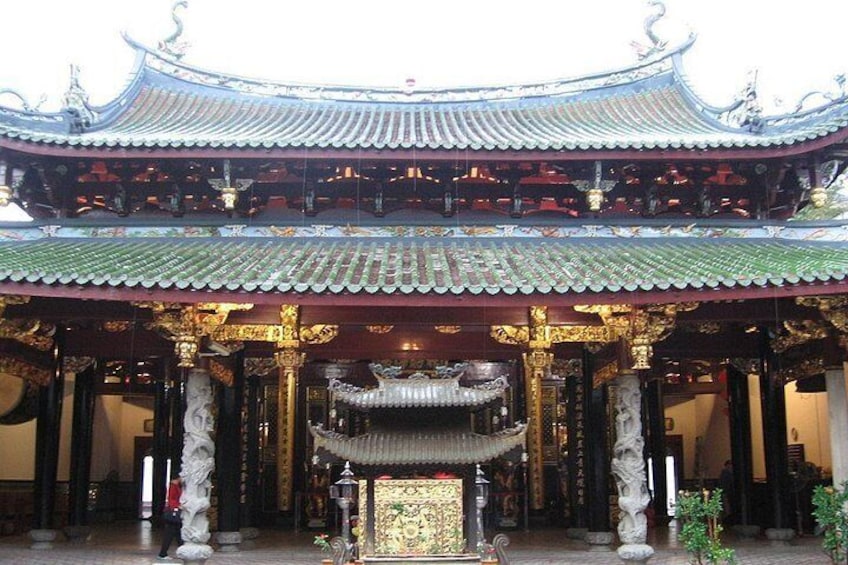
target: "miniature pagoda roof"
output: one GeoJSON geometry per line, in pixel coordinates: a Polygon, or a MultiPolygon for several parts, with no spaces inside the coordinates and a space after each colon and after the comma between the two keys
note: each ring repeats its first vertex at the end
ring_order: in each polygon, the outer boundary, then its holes
{"type": "Polygon", "coordinates": [[[499,457],[513,456],[517,459],[525,445],[526,425],[520,423],[515,426],[490,435],[481,435],[462,429],[433,429],[375,430],[359,436],[351,437],[316,426],[310,426],[316,452],[322,460],[336,459],[349,461],[353,464],[378,466],[397,465],[419,466],[424,465],[463,465],[487,462],[499,457]]]}
{"type": "Polygon", "coordinates": [[[481,407],[501,398],[508,385],[505,379],[501,377],[472,387],[460,386],[461,373],[451,378],[431,378],[419,374],[406,378],[387,378],[380,376],[372,365],[372,370],[377,377],[378,387],[369,389],[357,387],[332,378],[329,388],[335,401],[342,402],[356,409],[365,410],[380,408],[408,408],[481,407]]]}
{"type": "Polygon", "coordinates": [[[452,234],[435,229],[431,237],[413,236],[427,231],[409,227],[409,238],[396,228],[357,229],[358,236],[340,237],[343,228],[327,228],[335,237],[320,237],[315,227],[283,230],[269,226],[232,231],[234,227],[178,228],[60,228],[46,226],[0,231],[0,289],[6,293],[33,293],[48,296],[101,297],[119,292],[155,300],[183,294],[188,301],[200,300],[209,291],[252,302],[277,301],[281,294],[338,297],[393,300],[400,296],[440,299],[463,295],[466,299],[536,295],[582,298],[589,294],[626,291],[721,291],[728,296],[738,293],[773,292],[773,288],[814,286],[824,292],[837,292],[848,274],[848,234],[842,225],[737,226],[565,226],[557,228],[488,229],[485,236],[468,236],[462,228],[452,234]]]}
{"type": "Polygon", "coordinates": [[[102,108],[87,107],[51,114],[0,108],[0,144],[21,149],[20,142],[81,151],[180,149],[187,154],[232,150],[290,151],[319,150],[335,152],[395,150],[444,151],[470,150],[555,153],[565,159],[565,152],[785,148],[837,134],[840,142],[848,122],[848,97],[844,95],[814,110],[770,118],[757,115],[744,99],[726,108],[714,108],[702,102],[690,90],[680,69],[680,55],[691,43],[691,39],[678,48],[662,52],[625,69],[572,79],[517,86],[411,90],[270,83],[206,71],[186,64],[176,58],[130,41],[140,56],[132,83],[119,98],[102,108]]]}

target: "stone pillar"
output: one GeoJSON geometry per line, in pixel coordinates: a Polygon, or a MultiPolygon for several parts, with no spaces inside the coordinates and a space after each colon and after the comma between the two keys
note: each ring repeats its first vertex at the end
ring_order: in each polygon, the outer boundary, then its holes
{"type": "Polygon", "coordinates": [[[646,544],[647,534],[647,520],[644,511],[650,500],[647,487],[641,417],[641,392],[639,376],[632,370],[621,370],[617,379],[617,388],[615,412],[616,437],[611,465],[619,496],[619,506],[621,510],[618,531],[622,544],[618,549],[618,556],[625,561],[646,562],[654,553],[653,547],[646,544]]]}
{"type": "Polygon", "coordinates": [[[610,526],[609,492],[610,461],[608,448],[607,419],[606,407],[608,398],[608,390],[606,382],[593,387],[593,371],[584,371],[584,386],[589,396],[586,429],[587,455],[586,460],[586,483],[588,514],[586,541],[591,545],[593,550],[610,550],[614,537],[610,526]]]}
{"type": "Polygon", "coordinates": [[[68,524],[64,531],[66,536],[72,540],[85,540],[90,534],[87,516],[92,448],[93,426],[95,402],[94,380],[95,376],[95,365],[92,364],[75,375],[74,390],[69,491],[69,501],[68,524]]]}
{"type": "Polygon", "coordinates": [[[158,524],[161,520],[161,513],[164,507],[169,479],[167,465],[169,454],[169,426],[170,422],[169,403],[169,396],[170,384],[168,380],[169,374],[165,370],[158,380],[154,383],[153,430],[153,471],[152,522],[158,524]]]}
{"type": "Polygon", "coordinates": [[[238,552],[242,537],[240,530],[240,474],[242,455],[242,438],[241,411],[243,403],[244,359],[243,350],[234,354],[233,379],[232,387],[218,382],[217,393],[218,416],[216,438],[216,474],[218,485],[218,531],[214,537],[222,552],[238,552]]]}
{"type": "Polygon", "coordinates": [[[738,370],[732,365],[727,365],[727,384],[731,448],[734,483],[734,491],[732,501],[734,518],[733,531],[744,537],[753,537],[759,533],[759,526],[753,523],[752,501],[753,491],[753,463],[748,381],[748,374],[738,370]]]}
{"type": "Polygon", "coordinates": [[[669,521],[667,506],[668,493],[667,488],[665,421],[663,390],[663,382],[661,378],[657,378],[646,383],[645,391],[649,428],[649,452],[651,457],[653,480],[653,493],[652,506],[656,525],[667,525],[669,521]]]}
{"type": "Polygon", "coordinates": [[[194,368],[189,371],[186,381],[186,410],[184,420],[184,444],[182,458],[181,477],[183,481],[183,489],[180,501],[182,508],[182,538],[184,542],[177,550],[177,557],[188,563],[204,563],[214,553],[208,542],[210,537],[207,513],[210,507],[211,475],[214,470],[215,446],[210,435],[214,429],[214,422],[211,409],[213,400],[208,369],[194,368]]]}
{"type": "Polygon", "coordinates": [[[35,450],[35,470],[33,498],[33,527],[29,534],[32,541],[31,549],[50,549],[58,534],[54,528],[54,517],[59,444],[61,432],[61,417],[64,381],[63,364],[65,337],[63,324],[57,324],[52,355],[53,359],[52,377],[47,385],[40,388],[39,392],[35,450]]]}
{"type": "Polygon", "coordinates": [[[828,367],[825,374],[828,406],[830,437],[832,460],[833,486],[841,488],[844,482],[848,480],[848,396],[846,396],[845,365],[837,367],[828,367]]]}
{"type": "Polygon", "coordinates": [[[782,543],[791,540],[794,536],[789,513],[791,488],[788,465],[788,445],[786,427],[785,396],[783,380],[779,376],[775,365],[776,357],[770,342],[769,329],[760,328],[760,384],[766,475],[771,521],[770,527],[766,531],[766,536],[770,541],[782,543]]]}

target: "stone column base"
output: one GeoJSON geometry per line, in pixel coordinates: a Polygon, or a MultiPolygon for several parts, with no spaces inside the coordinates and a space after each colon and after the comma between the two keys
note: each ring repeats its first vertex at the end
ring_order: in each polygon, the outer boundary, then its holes
{"type": "Polygon", "coordinates": [[[188,542],[178,547],[176,554],[178,558],[183,560],[187,564],[203,564],[213,555],[214,551],[211,546],[204,544],[199,544],[188,542]]]}
{"type": "Polygon", "coordinates": [[[219,546],[218,550],[223,553],[239,552],[239,545],[243,539],[241,532],[219,532],[214,533],[214,540],[219,546]]]}
{"type": "Polygon", "coordinates": [[[793,529],[783,528],[769,528],[765,530],[766,539],[773,545],[778,546],[784,546],[789,545],[789,543],[795,536],[795,532],[793,529]]]}
{"type": "Polygon", "coordinates": [[[253,540],[259,537],[260,532],[259,528],[253,527],[244,527],[239,530],[240,534],[241,533],[243,541],[249,540],[253,540]]]}
{"type": "Polygon", "coordinates": [[[570,539],[580,540],[585,541],[588,532],[588,528],[566,528],[566,537],[570,539]]]}
{"type": "Polygon", "coordinates": [[[652,546],[644,544],[623,544],[617,550],[617,554],[623,561],[628,562],[644,563],[653,556],[654,550],[652,546]]]}
{"type": "Polygon", "coordinates": [[[761,530],[760,526],[756,525],[744,524],[735,524],[730,527],[730,529],[733,533],[741,538],[749,539],[757,537],[760,534],[761,530]]]}
{"type": "Polygon", "coordinates": [[[30,538],[33,542],[29,548],[38,550],[45,549],[53,549],[53,543],[56,539],[58,534],[57,530],[47,529],[32,529],[29,533],[30,538]]]}
{"type": "Polygon", "coordinates": [[[91,526],[78,526],[66,526],[63,530],[63,532],[68,541],[76,543],[81,543],[87,541],[91,533],[91,526]]]}
{"type": "Polygon", "coordinates": [[[614,534],[611,532],[596,532],[588,531],[585,536],[585,540],[590,546],[590,551],[612,551],[611,545],[614,540],[614,534]]]}

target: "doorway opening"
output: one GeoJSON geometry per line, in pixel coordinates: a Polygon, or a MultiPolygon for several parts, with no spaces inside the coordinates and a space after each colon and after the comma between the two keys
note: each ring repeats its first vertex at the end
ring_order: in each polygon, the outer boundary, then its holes
{"type": "MultiPolygon", "coordinates": [[[[677,472],[677,463],[674,455],[667,455],[665,459],[666,473],[666,514],[671,517],[675,516],[678,487],[677,472]]],[[[652,494],[654,491],[654,479],[653,474],[652,459],[648,458],[647,468],[648,470],[648,489],[652,494]]]]}
{"type": "MultiPolygon", "coordinates": [[[[139,508],[139,517],[142,519],[148,519],[152,517],[153,513],[153,458],[152,454],[148,453],[142,458],[141,471],[141,498],[139,508]]],[[[166,477],[171,477],[171,458],[166,459],[166,477]]]]}

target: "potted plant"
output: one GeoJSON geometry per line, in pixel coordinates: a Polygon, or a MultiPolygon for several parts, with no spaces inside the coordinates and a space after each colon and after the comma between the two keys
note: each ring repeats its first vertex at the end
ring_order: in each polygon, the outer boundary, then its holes
{"type": "MultiPolygon", "coordinates": [[[[322,552],[326,553],[330,552],[332,548],[329,541],[329,537],[326,533],[322,533],[315,536],[313,540],[313,544],[320,548],[322,552]]],[[[322,565],[333,565],[333,558],[323,558],[321,561],[322,565]]]]}
{"type": "Polygon", "coordinates": [[[681,524],[679,538],[690,557],[690,563],[701,565],[714,565],[722,563],[731,564],[736,563],[734,549],[722,547],[720,536],[723,528],[720,522],[720,518],[722,511],[722,489],[716,489],[712,492],[705,490],[698,492],[679,491],[676,515],[681,524]]]}
{"type": "Polygon", "coordinates": [[[481,565],[498,565],[499,561],[496,552],[495,547],[491,544],[487,543],[483,543],[480,549],[481,565]]]}
{"type": "Polygon", "coordinates": [[[834,564],[844,564],[848,558],[848,512],[845,507],[848,503],[848,482],[844,482],[841,489],[828,486],[826,487],[819,485],[814,488],[812,500],[814,507],[813,514],[823,534],[823,548],[834,564]]]}

